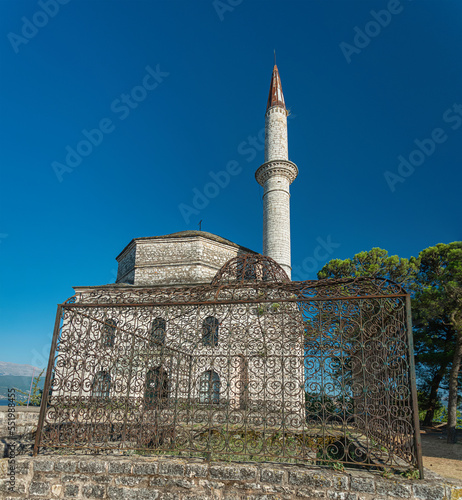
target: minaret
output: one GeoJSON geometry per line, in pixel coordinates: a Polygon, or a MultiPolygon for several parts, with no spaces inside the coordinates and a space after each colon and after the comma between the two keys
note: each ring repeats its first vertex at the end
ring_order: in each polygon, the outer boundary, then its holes
{"type": "Polygon", "coordinates": [[[255,174],[257,182],[264,188],[263,199],[263,254],[273,258],[286,272],[291,278],[290,210],[290,196],[289,187],[298,175],[298,167],[288,159],[287,118],[288,113],[285,104],[278,68],[274,65],[265,119],[265,162],[258,169],[255,174]]]}

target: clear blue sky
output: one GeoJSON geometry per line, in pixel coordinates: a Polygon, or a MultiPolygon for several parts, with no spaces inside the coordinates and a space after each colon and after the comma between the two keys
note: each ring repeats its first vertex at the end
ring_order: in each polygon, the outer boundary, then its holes
{"type": "Polygon", "coordinates": [[[289,155],[301,172],[292,186],[292,260],[295,278],[311,280],[330,258],[345,258],[377,246],[406,258],[429,246],[460,240],[462,133],[453,104],[462,104],[462,4],[458,1],[318,1],[233,1],[71,0],[66,3],[3,0],[0,4],[1,122],[1,340],[0,360],[45,365],[57,304],[73,294],[72,286],[114,283],[117,255],[132,238],[196,229],[200,218],[204,229],[256,250],[262,251],[262,191],[253,174],[264,159],[260,140],[273,63],[273,49],[277,49],[277,60],[287,105],[293,114],[289,122],[289,155]],[[70,162],[60,181],[51,163],[66,164],[66,147],[75,149],[84,138],[82,130],[105,129],[93,135],[92,151],[74,168],[70,162]],[[440,143],[421,142],[429,154],[414,154],[414,172],[402,165],[400,181],[386,181],[385,171],[398,176],[399,155],[408,160],[417,146],[415,141],[429,139],[433,133],[440,143]],[[193,206],[194,189],[211,194],[200,209],[185,220],[179,207],[193,206]],[[206,185],[231,162],[237,172],[217,190],[206,185]],[[44,4],[53,17],[43,16],[44,4]]]}

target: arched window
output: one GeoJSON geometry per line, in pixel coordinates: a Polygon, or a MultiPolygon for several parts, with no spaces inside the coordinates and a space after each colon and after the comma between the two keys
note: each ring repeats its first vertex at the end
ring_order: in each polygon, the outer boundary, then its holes
{"type": "Polygon", "coordinates": [[[146,377],[145,393],[144,398],[146,407],[151,408],[157,406],[165,406],[167,402],[169,389],[168,376],[166,370],[162,367],[157,367],[148,371],[146,377]]]}
{"type": "Polygon", "coordinates": [[[95,375],[92,386],[92,391],[91,393],[93,397],[98,398],[109,398],[109,395],[111,383],[111,378],[109,373],[105,371],[100,371],[95,375]]]}
{"type": "Polygon", "coordinates": [[[116,329],[117,325],[117,321],[113,319],[106,319],[106,320],[103,327],[103,347],[113,347],[114,345],[116,329]]]}
{"type": "Polygon", "coordinates": [[[205,404],[211,404],[209,403],[217,404],[219,403],[220,393],[220,377],[215,371],[209,370],[202,373],[200,380],[199,395],[199,402],[205,404]]]}
{"type": "Polygon", "coordinates": [[[209,316],[203,322],[203,332],[202,339],[203,345],[208,346],[218,346],[218,338],[219,322],[216,318],[209,316]]]}
{"type": "Polygon", "coordinates": [[[153,321],[151,329],[151,346],[160,345],[165,344],[166,328],[166,321],[162,318],[158,317],[153,321]]]}

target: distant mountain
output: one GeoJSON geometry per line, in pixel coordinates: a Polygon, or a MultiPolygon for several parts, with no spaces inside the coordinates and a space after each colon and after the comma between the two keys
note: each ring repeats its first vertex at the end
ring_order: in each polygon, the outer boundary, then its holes
{"type": "Polygon", "coordinates": [[[22,376],[31,377],[34,373],[34,376],[38,376],[41,371],[41,369],[30,365],[7,362],[0,361],[0,376],[22,376]]]}

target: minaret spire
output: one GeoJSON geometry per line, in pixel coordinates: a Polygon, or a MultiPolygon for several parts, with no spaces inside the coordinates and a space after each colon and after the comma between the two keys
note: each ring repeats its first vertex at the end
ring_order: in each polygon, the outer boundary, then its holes
{"type": "Polygon", "coordinates": [[[275,63],[272,75],[265,119],[265,161],[256,172],[255,176],[258,183],[264,187],[263,200],[264,209],[263,226],[263,254],[272,257],[291,277],[290,210],[290,194],[289,187],[298,175],[298,167],[288,159],[287,118],[288,113],[285,104],[278,68],[275,63]]]}

